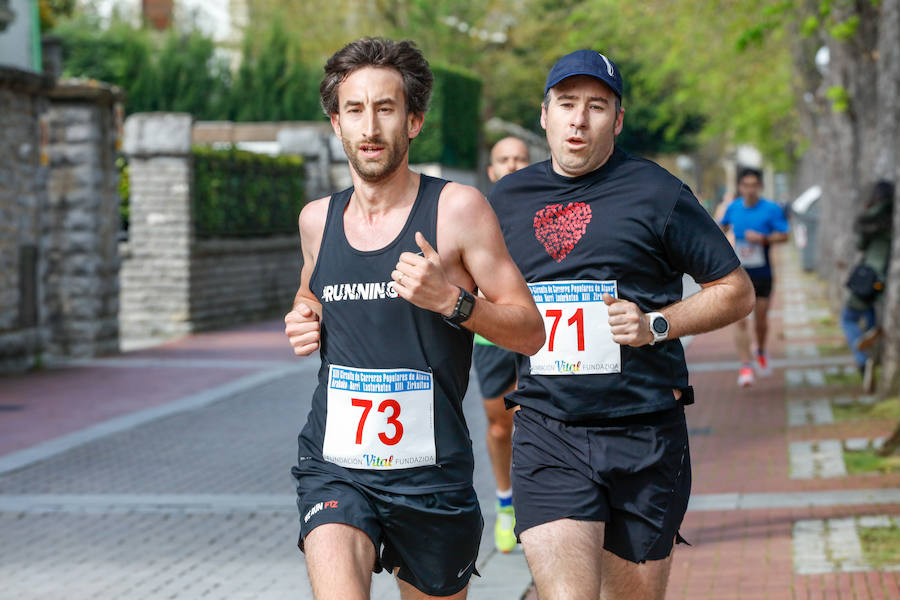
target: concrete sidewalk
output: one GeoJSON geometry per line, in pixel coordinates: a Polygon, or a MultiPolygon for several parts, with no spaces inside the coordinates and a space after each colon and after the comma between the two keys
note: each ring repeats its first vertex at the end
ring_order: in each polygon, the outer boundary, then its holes
{"type": "MultiPolygon", "coordinates": [[[[40,372],[0,379],[0,598],[311,598],[301,555],[296,549],[297,518],[289,469],[295,460],[296,435],[307,413],[319,358],[296,359],[284,339],[278,321],[228,331],[198,335],[151,350],[54,367],[40,372]]],[[[772,318],[771,351],[776,372],[750,389],[738,389],[730,333],[723,331],[696,337],[687,350],[698,403],[687,409],[693,456],[693,498],[681,533],[694,545],[677,549],[667,599],[900,598],[900,565],[870,566],[858,531],[900,525],[900,475],[846,475],[840,447],[887,435],[895,423],[882,420],[839,421],[835,404],[859,401],[858,386],[828,371],[851,365],[839,333],[828,320],[817,281],[800,271],[792,248],[781,247],[772,318]]],[[[485,422],[477,384],[471,384],[464,404],[476,452],[476,484],[485,514],[485,531],[478,566],[484,577],[473,578],[470,599],[519,600],[531,581],[521,551],[501,556],[492,549],[493,484],[484,442],[485,422]]],[[[373,599],[399,598],[391,576],[374,576],[373,599]]]]}

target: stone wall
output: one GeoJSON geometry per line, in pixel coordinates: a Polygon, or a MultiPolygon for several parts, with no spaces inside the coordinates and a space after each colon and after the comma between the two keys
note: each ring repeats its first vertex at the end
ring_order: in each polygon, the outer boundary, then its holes
{"type": "Polygon", "coordinates": [[[192,324],[197,329],[210,329],[287,312],[292,304],[300,279],[301,256],[298,235],[246,240],[201,240],[196,243],[192,253],[191,274],[190,310],[192,324]]]}
{"type": "Polygon", "coordinates": [[[48,328],[40,321],[42,301],[44,266],[41,260],[42,208],[46,203],[46,185],[47,169],[42,165],[40,146],[40,115],[46,102],[44,95],[53,82],[37,75],[14,69],[0,67],[0,130],[3,142],[0,146],[0,370],[14,370],[29,367],[41,353],[48,328]]]}
{"type": "Polygon", "coordinates": [[[49,328],[46,350],[50,356],[80,357],[107,354],[118,351],[119,263],[117,240],[120,228],[118,180],[115,158],[118,136],[116,103],[121,99],[115,90],[107,86],[72,81],[59,83],[50,93],[48,109],[43,118],[43,127],[47,137],[46,153],[49,163],[48,202],[43,217],[44,260],[46,264],[44,320],[49,328]]]}
{"type": "Polygon", "coordinates": [[[27,369],[45,358],[99,355],[118,349],[117,237],[119,226],[115,163],[117,90],[109,86],[72,81],[55,82],[50,78],[15,69],[0,68],[0,131],[4,136],[0,149],[0,371],[27,369]]]}
{"type": "Polygon", "coordinates": [[[192,214],[192,119],[190,115],[173,113],[146,113],[129,116],[125,124],[124,149],[129,161],[130,193],[129,241],[122,244],[121,297],[120,323],[123,349],[142,347],[198,330],[217,328],[288,311],[299,283],[300,248],[297,235],[253,239],[201,240],[195,237],[192,214]]]}

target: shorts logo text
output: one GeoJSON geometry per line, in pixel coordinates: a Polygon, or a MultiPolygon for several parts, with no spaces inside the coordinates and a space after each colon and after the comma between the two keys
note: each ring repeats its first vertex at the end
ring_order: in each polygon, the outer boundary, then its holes
{"type": "Polygon", "coordinates": [[[304,523],[308,522],[310,518],[319,512],[324,509],[333,508],[338,508],[338,501],[336,500],[329,501],[319,502],[312,506],[309,511],[305,514],[304,519],[304,523]]]}

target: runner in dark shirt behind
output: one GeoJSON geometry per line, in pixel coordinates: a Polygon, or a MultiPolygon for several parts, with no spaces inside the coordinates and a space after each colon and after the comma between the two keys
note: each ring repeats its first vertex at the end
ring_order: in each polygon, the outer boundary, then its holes
{"type": "MultiPolygon", "coordinates": [[[[511,441],[513,426],[513,413],[504,406],[504,395],[514,389],[516,380],[516,357],[515,353],[495,345],[476,333],[472,362],[477,375],[488,423],[486,441],[497,489],[496,520],[494,526],[494,539],[496,548],[505,554],[515,548],[518,541],[514,532],[515,520],[510,476],[511,456],[511,441]]],[[[500,140],[492,147],[487,172],[491,182],[495,183],[504,176],[527,166],[530,162],[528,147],[522,139],[510,136],[500,140]]]]}

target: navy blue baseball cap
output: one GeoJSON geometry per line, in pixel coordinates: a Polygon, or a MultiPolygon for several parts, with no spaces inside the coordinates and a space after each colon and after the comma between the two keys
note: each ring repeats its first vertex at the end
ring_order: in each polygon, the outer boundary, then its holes
{"type": "Polygon", "coordinates": [[[581,49],[566,55],[558,60],[548,74],[545,86],[544,95],[553,87],[566,78],[577,75],[585,75],[595,77],[608,85],[621,100],[623,85],[623,80],[617,67],[610,59],[598,52],[586,49],[581,49]]]}

